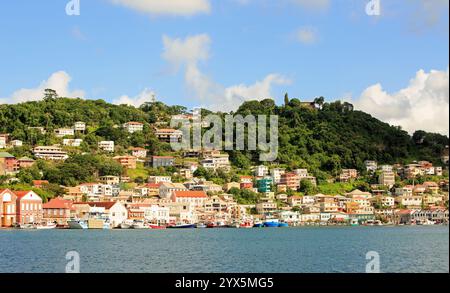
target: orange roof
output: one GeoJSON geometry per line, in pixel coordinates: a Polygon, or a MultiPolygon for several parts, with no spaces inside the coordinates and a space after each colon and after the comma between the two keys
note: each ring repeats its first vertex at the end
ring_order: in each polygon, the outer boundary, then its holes
{"type": "Polygon", "coordinates": [[[174,191],[174,196],[176,197],[193,198],[207,198],[207,194],[203,191],[174,191]]]}
{"type": "Polygon", "coordinates": [[[108,210],[113,207],[116,203],[117,202],[87,202],[88,205],[92,207],[96,207],[105,208],[107,210],[108,210]]]}
{"type": "Polygon", "coordinates": [[[49,184],[49,181],[45,180],[33,180],[33,185],[38,185],[49,184]]]}
{"type": "Polygon", "coordinates": [[[147,183],[145,186],[145,187],[150,188],[159,188],[161,185],[161,183],[147,183]]]}
{"type": "Polygon", "coordinates": [[[128,122],[124,124],[135,125],[143,125],[143,123],[131,121],[132,122],[128,122]]]}
{"type": "Polygon", "coordinates": [[[177,130],[175,129],[158,129],[157,132],[174,132],[177,130]]]}
{"type": "Polygon", "coordinates": [[[14,192],[19,200],[30,193],[31,192],[33,191],[14,191],[14,192]]]}
{"type": "Polygon", "coordinates": [[[46,202],[43,206],[44,209],[70,209],[72,206],[72,202],[68,200],[65,200],[61,198],[53,198],[55,199],[51,199],[47,204],[46,202]]]}

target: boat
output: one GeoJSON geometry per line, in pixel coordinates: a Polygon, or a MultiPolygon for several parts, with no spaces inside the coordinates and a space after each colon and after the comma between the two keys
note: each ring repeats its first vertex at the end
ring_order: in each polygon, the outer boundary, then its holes
{"type": "Polygon", "coordinates": [[[66,223],[68,223],[69,229],[88,229],[88,223],[86,221],[77,219],[72,219],[74,220],[70,220],[66,223]]]}
{"type": "Polygon", "coordinates": [[[148,229],[148,225],[146,225],[144,221],[141,221],[135,220],[132,225],[131,228],[134,229],[148,229]]]}
{"type": "Polygon", "coordinates": [[[240,228],[253,228],[253,224],[250,222],[245,222],[240,224],[240,228]]]}
{"type": "Polygon", "coordinates": [[[44,223],[36,225],[36,229],[41,230],[43,230],[56,229],[57,225],[56,223],[44,223]]]}
{"type": "Polygon", "coordinates": [[[263,223],[264,227],[273,228],[279,227],[279,220],[277,219],[268,219],[263,223]]]}
{"type": "Polygon", "coordinates": [[[32,229],[36,229],[36,226],[33,224],[20,224],[20,229],[30,230],[32,229]]]}
{"type": "Polygon", "coordinates": [[[256,228],[260,228],[264,227],[264,224],[263,223],[258,221],[259,222],[254,222],[256,223],[252,226],[256,228]]]}
{"type": "Polygon", "coordinates": [[[125,220],[120,224],[120,228],[123,229],[131,229],[134,222],[131,220],[125,220]]]}
{"type": "Polygon", "coordinates": [[[359,220],[357,219],[351,219],[350,224],[352,226],[359,226],[359,220]]]}
{"type": "Polygon", "coordinates": [[[207,225],[203,223],[198,223],[196,226],[196,228],[200,228],[203,229],[203,228],[207,228],[207,225]]]}
{"type": "Polygon", "coordinates": [[[167,228],[176,229],[187,229],[196,228],[196,225],[194,224],[178,224],[170,226],[167,228]]]}
{"type": "Polygon", "coordinates": [[[279,222],[278,225],[278,227],[283,228],[289,227],[289,224],[285,222],[279,222]]]}
{"type": "Polygon", "coordinates": [[[217,226],[217,224],[212,222],[207,224],[207,228],[216,228],[217,226]]]}
{"type": "Polygon", "coordinates": [[[168,228],[165,226],[156,225],[152,224],[150,224],[148,225],[149,229],[151,229],[162,230],[168,228]]]}

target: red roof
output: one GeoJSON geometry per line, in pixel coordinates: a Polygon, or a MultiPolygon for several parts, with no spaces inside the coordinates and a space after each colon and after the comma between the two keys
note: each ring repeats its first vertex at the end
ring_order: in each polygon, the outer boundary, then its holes
{"type": "Polygon", "coordinates": [[[111,209],[116,203],[117,202],[88,202],[85,204],[87,204],[92,207],[96,207],[105,208],[107,210],[111,209]]]}
{"type": "Polygon", "coordinates": [[[161,185],[163,183],[159,182],[161,183],[147,183],[145,186],[145,187],[150,188],[154,188],[158,189],[161,185]]]}
{"type": "Polygon", "coordinates": [[[203,191],[174,191],[174,196],[176,197],[193,198],[207,198],[207,194],[203,191]]]}
{"type": "Polygon", "coordinates": [[[39,185],[49,184],[49,181],[45,180],[33,180],[33,184],[34,186],[39,185]]]}
{"type": "Polygon", "coordinates": [[[72,206],[72,202],[68,200],[65,200],[61,198],[53,198],[55,199],[51,199],[47,204],[46,202],[43,206],[43,209],[70,209],[72,206]]]}
{"type": "MultiPolygon", "coordinates": [[[[19,200],[30,193],[34,191],[15,191],[13,192],[17,195],[17,199],[19,199],[19,200]]],[[[40,198],[39,195],[38,197],[40,198]]]]}

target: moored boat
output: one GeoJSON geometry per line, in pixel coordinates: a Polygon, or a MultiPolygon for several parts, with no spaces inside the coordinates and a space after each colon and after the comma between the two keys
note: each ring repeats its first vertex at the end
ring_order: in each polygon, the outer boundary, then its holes
{"type": "Polygon", "coordinates": [[[246,223],[241,223],[240,226],[240,228],[253,228],[253,224],[249,222],[244,222],[246,223]]]}
{"type": "Polygon", "coordinates": [[[198,223],[196,226],[196,228],[202,229],[207,228],[207,225],[203,223],[198,223]]]}
{"type": "Polygon", "coordinates": [[[165,226],[156,225],[152,224],[148,224],[150,225],[148,226],[150,230],[151,229],[162,230],[168,228],[165,226]]]}
{"type": "Polygon", "coordinates": [[[125,220],[120,224],[120,228],[123,229],[131,229],[133,224],[133,221],[131,220],[125,220]]]}
{"type": "Polygon", "coordinates": [[[56,223],[44,223],[36,225],[36,229],[41,230],[43,230],[56,229],[57,225],[56,223]]]}
{"type": "Polygon", "coordinates": [[[289,224],[285,222],[279,222],[278,225],[278,227],[283,228],[289,227],[289,224]]]}
{"type": "Polygon", "coordinates": [[[20,230],[21,229],[27,230],[36,229],[36,226],[33,224],[20,224],[19,228],[20,226],[20,230]]]}
{"type": "Polygon", "coordinates": [[[74,220],[70,220],[66,223],[68,223],[69,229],[88,229],[88,225],[86,221],[77,219],[72,219],[74,220]]]}
{"type": "Polygon", "coordinates": [[[134,221],[131,227],[133,229],[148,229],[148,225],[146,225],[144,221],[134,221]]]}
{"type": "Polygon", "coordinates": [[[264,227],[271,228],[275,228],[279,227],[279,220],[277,219],[267,219],[263,224],[264,227]]]}
{"type": "Polygon", "coordinates": [[[194,224],[178,224],[170,226],[167,228],[178,229],[189,229],[194,228],[197,226],[194,224]]]}

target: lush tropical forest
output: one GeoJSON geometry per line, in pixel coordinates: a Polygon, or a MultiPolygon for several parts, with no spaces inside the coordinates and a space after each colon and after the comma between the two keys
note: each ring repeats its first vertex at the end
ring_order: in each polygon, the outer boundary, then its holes
{"type": "MultiPolygon", "coordinates": [[[[249,115],[279,115],[279,152],[277,161],[270,164],[278,164],[289,169],[306,168],[321,181],[335,176],[344,168],[355,168],[364,172],[364,160],[375,160],[381,163],[408,163],[415,160],[427,160],[439,165],[441,153],[449,141],[448,137],[442,135],[418,131],[411,136],[400,128],[386,124],[363,112],[354,110],[352,105],[338,101],[326,103],[323,97],[318,98],[312,103],[304,103],[297,99],[290,99],[287,94],[283,105],[276,105],[272,99],[249,101],[242,104],[234,114],[249,115]]],[[[83,138],[82,148],[68,148],[71,158],[57,167],[42,161],[37,165],[46,178],[64,185],[73,185],[102,174],[119,174],[123,171],[119,165],[98,150],[97,143],[102,140],[113,140],[116,144],[116,154],[124,154],[132,146],[145,146],[151,155],[162,155],[171,153],[170,145],[158,141],[154,134],[154,128],[166,127],[172,115],[187,113],[187,109],[182,106],[168,106],[160,102],[147,103],[138,108],[125,105],[114,105],[101,100],[89,100],[58,97],[54,91],[47,89],[44,100],[11,105],[0,105],[0,133],[10,133],[12,138],[24,141],[24,146],[9,150],[15,157],[32,156],[31,150],[33,145],[49,145],[60,143],[61,139],[54,136],[53,129],[72,126],[76,121],[84,121],[88,127],[86,133],[77,134],[77,138],[83,138]],[[145,123],[144,131],[132,134],[125,132],[119,125],[129,121],[136,121],[145,123]],[[43,127],[48,131],[43,134],[30,127],[43,127]]],[[[235,170],[240,174],[246,174],[251,166],[262,164],[258,160],[258,151],[229,151],[231,161],[235,170]]],[[[233,175],[222,174],[226,181],[233,175]]],[[[210,174],[202,174],[206,177],[215,177],[210,174]]],[[[203,113],[212,113],[205,109],[203,113]]],[[[35,177],[28,174],[22,176],[35,177]]]]}

